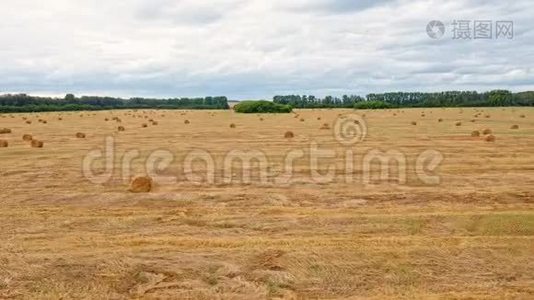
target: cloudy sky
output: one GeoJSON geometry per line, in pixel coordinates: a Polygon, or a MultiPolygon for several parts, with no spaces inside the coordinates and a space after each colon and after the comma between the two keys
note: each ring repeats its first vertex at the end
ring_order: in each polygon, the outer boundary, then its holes
{"type": "Polygon", "coordinates": [[[186,96],[226,95],[232,99],[269,98],[277,94],[313,94],[318,96],[393,91],[486,90],[504,88],[516,91],[534,89],[534,4],[531,0],[499,1],[467,0],[447,1],[381,0],[138,0],[19,0],[0,2],[0,39],[0,93],[19,92],[42,95],[60,95],[68,92],[89,95],[176,97],[186,96]],[[453,38],[453,20],[493,20],[493,35],[492,39],[460,40],[453,38]],[[509,20],[514,22],[514,39],[495,38],[496,21],[509,20]],[[431,39],[425,29],[430,20],[440,20],[446,25],[445,35],[439,39],[431,39]]]}

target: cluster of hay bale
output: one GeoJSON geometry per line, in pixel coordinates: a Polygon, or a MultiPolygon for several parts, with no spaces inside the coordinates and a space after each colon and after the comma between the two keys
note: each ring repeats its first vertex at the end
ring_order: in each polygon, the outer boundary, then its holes
{"type": "Polygon", "coordinates": [[[0,130],[0,134],[8,134],[12,133],[12,130],[7,128],[1,128],[0,130]]]}
{"type": "Polygon", "coordinates": [[[482,135],[480,131],[476,130],[471,133],[471,136],[474,137],[480,137],[481,135],[485,136],[482,138],[487,142],[494,142],[496,141],[496,137],[491,133],[493,133],[491,129],[487,128],[482,131],[482,135]]]}
{"type": "Polygon", "coordinates": [[[122,126],[118,126],[118,131],[121,132],[125,131],[125,127],[122,126]]]}

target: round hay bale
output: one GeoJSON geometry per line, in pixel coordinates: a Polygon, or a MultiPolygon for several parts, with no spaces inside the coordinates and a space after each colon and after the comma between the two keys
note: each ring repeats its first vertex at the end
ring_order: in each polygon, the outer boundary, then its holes
{"type": "Polygon", "coordinates": [[[185,124],[190,124],[190,121],[189,120],[185,120],[184,123],[185,124]]]}
{"type": "Polygon", "coordinates": [[[485,118],[488,118],[492,117],[488,114],[489,115],[485,115],[485,118]]]}
{"type": "Polygon", "coordinates": [[[443,122],[443,120],[444,119],[440,118],[439,117],[438,122],[443,122]]]}
{"type": "Polygon", "coordinates": [[[27,119],[26,124],[32,124],[32,121],[28,120],[27,119]]]}
{"type": "Polygon", "coordinates": [[[264,118],[261,118],[258,120],[263,121],[264,121],[264,118]]]}
{"type": "Polygon", "coordinates": [[[519,116],[521,117],[519,118],[525,118],[527,117],[523,114],[519,116]]]}
{"type": "Polygon", "coordinates": [[[86,138],[86,135],[84,133],[78,132],[77,134],[76,132],[76,137],[81,139],[86,138]]]}
{"type": "Polygon", "coordinates": [[[61,121],[64,119],[60,117],[59,116],[58,120],[61,121]]]}
{"type": "Polygon", "coordinates": [[[320,121],[321,119],[321,117],[317,117],[317,120],[320,121]]]}
{"type": "Polygon", "coordinates": [[[143,176],[138,176],[140,177],[135,177],[131,182],[130,184],[129,191],[133,193],[147,193],[151,191],[153,183],[152,178],[143,176]]]}
{"type": "Polygon", "coordinates": [[[496,138],[494,135],[490,134],[491,135],[487,135],[484,140],[487,142],[495,142],[496,138]]]}
{"type": "Polygon", "coordinates": [[[1,129],[0,130],[0,134],[8,134],[12,133],[12,130],[7,128],[3,128],[1,129]]]}
{"type": "Polygon", "coordinates": [[[148,124],[144,123],[142,125],[143,128],[147,128],[148,126],[148,124]]]}
{"type": "Polygon", "coordinates": [[[8,145],[8,141],[4,140],[0,140],[0,148],[7,148],[9,144],[8,145]]]}
{"type": "Polygon", "coordinates": [[[22,138],[24,142],[25,141],[32,141],[33,139],[32,135],[28,134],[24,134],[22,138]]]}
{"type": "Polygon", "coordinates": [[[512,130],[519,129],[519,125],[512,125],[511,128],[512,130]]]}
{"type": "Polygon", "coordinates": [[[456,121],[455,126],[460,126],[463,124],[461,122],[457,122],[456,121]]]}
{"type": "Polygon", "coordinates": [[[110,120],[107,118],[105,118],[104,121],[108,122],[110,120]]]}
{"type": "Polygon", "coordinates": [[[230,123],[230,128],[236,128],[236,126],[233,122],[231,125],[230,123]]]}
{"type": "Polygon", "coordinates": [[[475,119],[471,119],[471,120],[469,121],[473,123],[477,121],[475,119]]]}
{"type": "Polygon", "coordinates": [[[306,119],[302,118],[301,117],[300,122],[304,122],[305,120],[306,119]]]}
{"type": "Polygon", "coordinates": [[[290,131],[287,131],[284,136],[286,138],[292,138],[294,137],[294,133],[290,131]]]}
{"type": "Polygon", "coordinates": [[[31,143],[31,147],[36,148],[43,148],[44,144],[42,141],[37,141],[39,140],[32,139],[31,143]]]}
{"type": "Polygon", "coordinates": [[[481,133],[480,135],[480,131],[476,130],[474,131],[472,131],[471,136],[474,137],[480,137],[481,133]]]}
{"type": "Polygon", "coordinates": [[[118,131],[122,132],[126,130],[125,129],[123,126],[118,126],[118,131]]]}
{"type": "Polygon", "coordinates": [[[416,126],[417,124],[417,122],[413,121],[412,120],[411,125],[412,125],[416,126]]]}
{"type": "Polygon", "coordinates": [[[159,123],[157,121],[153,121],[152,124],[153,126],[157,126],[159,123]]]}
{"type": "Polygon", "coordinates": [[[319,128],[322,130],[330,130],[330,126],[329,123],[325,123],[319,128]]]}
{"type": "Polygon", "coordinates": [[[483,132],[484,135],[487,135],[492,134],[492,130],[490,129],[484,129],[483,132]]]}

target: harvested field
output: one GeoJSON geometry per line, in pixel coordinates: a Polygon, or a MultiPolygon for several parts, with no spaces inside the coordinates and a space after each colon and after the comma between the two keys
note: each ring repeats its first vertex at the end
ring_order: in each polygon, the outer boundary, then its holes
{"type": "MultiPolygon", "coordinates": [[[[534,108],[483,108],[485,117],[469,123],[473,115],[482,115],[475,108],[447,109],[423,109],[383,110],[297,110],[297,114],[272,114],[268,115],[236,114],[230,111],[112,111],[61,113],[62,121],[58,121],[59,113],[19,114],[16,118],[0,118],[0,128],[9,128],[13,133],[0,136],[10,144],[0,150],[2,161],[0,172],[0,298],[182,299],[349,298],[470,298],[534,298],[534,108]],[[394,150],[406,157],[406,183],[399,184],[400,174],[393,164],[389,178],[381,178],[379,165],[370,164],[370,184],[365,182],[364,156],[375,150],[394,150]],[[84,157],[96,149],[103,155],[110,140],[114,148],[113,172],[108,181],[93,183],[83,173],[84,157]],[[368,135],[355,145],[342,144],[334,133],[337,121],[356,113],[364,117],[368,135]],[[251,182],[245,182],[239,169],[226,173],[223,162],[230,151],[255,151],[266,154],[267,168],[254,161],[241,171],[251,170],[251,182]],[[431,174],[439,176],[439,182],[423,183],[416,172],[417,158],[428,149],[441,154],[444,160],[431,174]],[[156,150],[174,154],[169,165],[157,169],[150,180],[133,183],[132,178],[147,175],[146,162],[156,150]],[[206,182],[206,164],[197,161],[191,170],[183,170],[187,154],[200,150],[214,158],[214,183],[206,182]],[[304,157],[293,161],[292,184],[269,179],[284,173],[284,158],[293,150],[302,150],[304,157]],[[315,170],[308,156],[314,143],[322,150],[333,150],[336,156],[320,160],[315,170]],[[312,172],[328,173],[330,167],[337,175],[328,182],[313,182],[312,172]],[[45,144],[41,150],[32,147],[20,137],[28,132],[45,144]],[[353,170],[347,170],[345,155],[349,149],[354,153],[353,170]],[[157,116],[159,125],[142,128],[148,118],[157,116]],[[128,178],[123,178],[124,161],[130,161],[128,178]],[[88,133],[90,138],[82,141],[74,138],[77,133],[88,133]],[[45,125],[20,119],[35,120],[42,118],[50,121],[45,125]],[[476,139],[470,134],[492,129],[476,139]],[[485,142],[485,134],[497,137],[493,142],[485,142]],[[121,120],[121,126],[103,119],[121,120]],[[239,124],[233,131],[228,124],[239,124]],[[288,139],[285,132],[296,133],[288,139]]],[[[106,174],[106,160],[94,160],[95,175],[106,174]]]]}

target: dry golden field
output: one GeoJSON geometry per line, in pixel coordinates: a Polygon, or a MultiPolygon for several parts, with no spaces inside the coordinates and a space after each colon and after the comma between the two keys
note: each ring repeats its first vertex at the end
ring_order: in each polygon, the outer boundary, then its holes
{"type": "MultiPolygon", "coordinates": [[[[115,111],[0,115],[0,126],[13,132],[0,135],[10,146],[0,149],[0,299],[11,298],[70,299],[74,298],[113,299],[253,299],[282,298],[286,299],[399,298],[439,299],[534,298],[534,108],[481,108],[447,109],[435,108],[374,111],[332,110],[299,110],[295,114],[247,115],[224,111],[115,111]],[[176,177],[176,182],[156,182],[151,193],[128,193],[129,176],[146,174],[147,158],[157,151],[174,154],[171,165],[157,170],[157,176],[176,177]],[[83,162],[88,152],[106,148],[105,137],[113,137],[113,173],[110,179],[97,185],[83,175],[83,162]],[[369,171],[371,182],[365,182],[364,156],[374,150],[398,152],[406,158],[406,183],[399,184],[399,166],[393,165],[389,178],[381,179],[375,162],[369,171]],[[225,175],[224,156],[233,150],[260,151],[268,157],[267,169],[255,163],[243,168],[252,173],[251,182],[242,182],[237,168],[225,175]],[[339,144],[334,135],[336,120],[357,112],[364,118],[369,132],[361,142],[351,145],[339,144]],[[317,168],[305,157],[294,162],[291,184],[274,177],[284,172],[284,160],[289,151],[300,150],[307,154],[311,145],[334,151],[337,156],[321,160],[317,168]],[[418,155],[430,149],[444,158],[429,174],[440,178],[440,182],[431,184],[420,181],[416,167],[418,155]],[[202,180],[207,167],[198,161],[191,172],[183,171],[184,158],[193,150],[206,150],[215,161],[214,184],[202,180]],[[323,175],[333,165],[337,176],[328,182],[314,182],[312,172],[320,169],[323,175]],[[496,141],[485,141],[487,136],[471,137],[472,131],[491,129],[496,141]],[[45,143],[43,148],[33,148],[22,138],[25,133],[45,143]],[[345,153],[353,150],[353,170],[347,169],[345,153]],[[121,158],[132,149],[138,152],[127,165],[121,158]],[[284,138],[287,131],[293,132],[294,138],[284,138]],[[84,133],[86,138],[77,138],[76,133],[84,133]],[[319,129],[328,122],[330,129],[319,129]],[[191,174],[201,176],[189,181],[191,174]]],[[[94,163],[94,172],[103,171],[104,159],[94,163]]]]}

